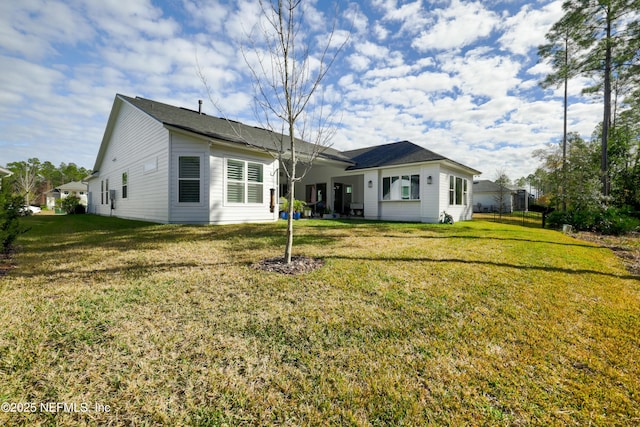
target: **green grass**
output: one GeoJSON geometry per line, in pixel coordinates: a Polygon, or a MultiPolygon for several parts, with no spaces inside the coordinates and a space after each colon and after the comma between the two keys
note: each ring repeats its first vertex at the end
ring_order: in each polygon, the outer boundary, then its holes
{"type": "Polygon", "coordinates": [[[455,226],[353,221],[301,221],[296,224],[296,253],[325,259],[325,266],[311,273],[293,277],[251,269],[252,262],[281,254],[285,240],[284,223],[203,227],[162,225],[88,216],[36,216],[24,220],[32,229],[20,238],[15,268],[0,280],[0,402],[37,404],[34,413],[0,412],[0,425],[183,425],[206,426],[239,425],[639,425],[640,419],[640,283],[610,251],[553,231],[482,221],[459,223],[455,226]],[[43,412],[39,405],[49,402],[88,404],[87,412],[43,412]],[[109,406],[110,412],[94,411],[96,403],[109,406]]]}

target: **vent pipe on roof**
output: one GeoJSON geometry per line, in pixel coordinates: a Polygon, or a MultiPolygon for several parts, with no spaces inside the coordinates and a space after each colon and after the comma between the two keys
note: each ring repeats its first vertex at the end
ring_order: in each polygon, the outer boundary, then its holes
{"type": "Polygon", "coordinates": [[[201,114],[202,114],[202,106],[203,102],[200,98],[200,100],[198,100],[199,107],[198,108],[198,113],[201,114]]]}

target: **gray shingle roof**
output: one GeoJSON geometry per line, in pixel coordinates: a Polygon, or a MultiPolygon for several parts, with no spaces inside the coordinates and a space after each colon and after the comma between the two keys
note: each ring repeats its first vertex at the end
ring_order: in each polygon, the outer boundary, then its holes
{"type": "MultiPolygon", "coordinates": [[[[195,133],[200,135],[259,149],[272,151],[276,150],[280,140],[287,137],[281,134],[260,128],[243,124],[239,122],[202,114],[194,110],[178,107],[139,97],[133,98],[119,94],[115,96],[136,107],[165,125],[195,133]]],[[[341,152],[330,147],[321,149],[320,157],[343,162],[347,164],[347,170],[356,170],[379,167],[444,160],[471,170],[475,174],[481,173],[409,141],[401,141],[393,143],[341,152]]],[[[313,153],[314,145],[298,139],[297,149],[301,153],[313,153]]]]}
{"type": "MultiPolygon", "coordinates": [[[[286,136],[275,132],[234,121],[199,113],[193,110],[182,108],[139,97],[133,98],[121,94],[117,96],[141,110],[166,125],[185,130],[204,136],[266,150],[274,151],[280,143],[286,136]]],[[[323,147],[320,156],[325,158],[342,161],[349,162],[340,152],[329,147],[323,147]]],[[[312,153],[314,145],[298,139],[296,147],[300,153],[312,153]]]]}
{"type": "Polygon", "coordinates": [[[442,160],[448,160],[446,157],[419,146],[409,141],[402,141],[393,143],[342,152],[343,155],[351,159],[355,164],[349,167],[348,170],[353,170],[396,165],[442,160]]]}
{"type": "MultiPolygon", "coordinates": [[[[473,182],[473,193],[482,193],[484,192],[493,193],[501,191],[501,186],[493,181],[487,180],[477,180],[473,182]]],[[[512,191],[517,191],[517,188],[512,186],[507,185],[506,188],[512,191]]]]}

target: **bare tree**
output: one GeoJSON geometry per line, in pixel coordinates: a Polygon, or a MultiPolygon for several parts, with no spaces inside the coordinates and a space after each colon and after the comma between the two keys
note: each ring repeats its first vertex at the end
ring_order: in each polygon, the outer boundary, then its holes
{"type": "Polygon", "coordinates": [[[495,182],[498,186],[498,190],[494,197],[495,201],[498,206],[500,218],[502,217],[503,212],[507,211],[508,205],[510,211],[512,207],[512,202],[511,197],[512,191],[510,188],[511,181],[506,174],[504,170],[498,170],[496,174],[496,178],[495,182]]]}
{"type": "Polygon", "coordinates": [[[17,193],[24,197],[25,201],[25,204],[29,205],[32,199],[36,196],[35,192],[37,184],[39,183],[41,179],[40,175],[41,163],[38,158],[31,158],[26,161],[13,162],[8,164],[7,168],[13,172],[13,176],[11,177],[14,182],[15,189],[17,193]]]}
{"type": "Polygon", "coordinates": [[[259,23],[248,36],[248,44],[242,47],[242,54],[252,76],[257,118],[263,127],[272,131],[273,153],[278,159],[288,183],[288,213],[287,238],[284,256],[286,264],[291,262],[293,242],[294,184],[302,180],[318,155],[328,147],[335,130],[331,123],[332,112],[325,102],[322,83],[332,65],[348,40],[348,36],[340,37],[337,31],[337,12],[323,40],[310,38],[305,32],[305,12],[311,3],[300,0],[259,0],[262,15],[259,23]]]}

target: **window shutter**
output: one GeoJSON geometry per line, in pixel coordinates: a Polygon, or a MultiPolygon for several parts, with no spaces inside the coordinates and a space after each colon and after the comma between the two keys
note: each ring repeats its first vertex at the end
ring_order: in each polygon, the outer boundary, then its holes
{"type": "Polygon", "coordinates": [[[227,178],[230,180],[243,181],[244,177],[244,162],[240,161],[232,160],[227,160],[227,178]]]}
{"type": "Polygon", "coordinates": [[[261,164],[252,163],[248,163],[247,167],[248,169],[248,181],[251,182],[262,183],[263,181],[263,169],[261,164]]]}

